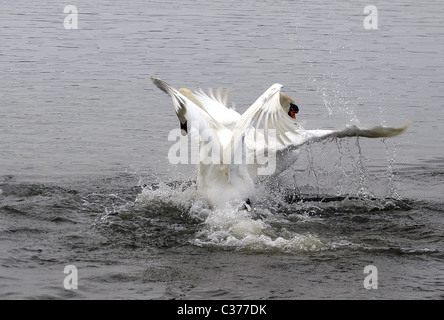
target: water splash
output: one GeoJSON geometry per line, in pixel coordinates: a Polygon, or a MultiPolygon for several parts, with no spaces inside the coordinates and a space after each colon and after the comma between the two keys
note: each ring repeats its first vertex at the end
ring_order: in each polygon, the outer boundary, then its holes
{"type": "Polygon", "coordinates": [[[290,222],[280,215],[275,214],[277,208],[286,205],[280,196],[271,195],[267,190],[259,188],[257,198],[256,206],[252,212],[240,210],[237,204],[227,204],[225,208],[217,209],[210,208],[207,202],[198,193],[193,182],[180,181],[182,182],[163,183],[145,186],[137,196],[134,204],[135,214],[141,214],[150,219],[164,219],[168,223],[177,223],[178,219],[186,220],[187,223],[192,223],[195,234],[188,240],[192,244],[198,246],[215,247],[227,249],[244,250],[258,252],[292,252],[322,250],[326,248],[325,244],[314,235],[307,233],[300,233],[285,228],[290,222]],[[270,205],[270,199],[274,199],[275,206],[273,211],[273,204],[270,205]]]}
{"type": "Polygon", "coordinates": [[[394,147],[390,148],[387,143],[386,139],[384,139],[383,142],[386,148],[387,164],[387,184],[388,188],[387,197],[391,197],[397,199],[401,199],[401,197],[398,192],[397,190],[394,171],[394,165],[396,158],[396,154],[397,146],[395,141],[394,143],[394,147]]]}
{"type": "MultiPolygon", "coordinates": [[[[409,205],[395,199],[365,198],[360,196],[325,194],[320,193],[324,188],[315,188],[306,193],[303,185],[297,190],[279,180],[271,184],[265,181],[257,186],[253,204],[253,211],[240,210],[237,204],[228,204],[225,208],[213,209],[198,192],[194,181],[186,180],[174,181],[146,183],[125,193],[123,189],[100,193],[88,193],[82,197],[82,204],[86,211],[98,213],[95,225],[113,243],[124,243],[132,247],[143,247],[168,248],[187,245],[248,252],[278,254],[293,254],[348,249],[361,249],[366,245],[344,236],[329,232],[329,224],[345,215],[350,217],[358,215],[357,219],[369,219],[365,214],[395,210],[399,207],[406,211],[409,205]]],[[[347,159],[346,152],[341,150],[345,159],[347,159]]],[[[315,169],[317,165],[315,159],[313,163],[315,169]]],[[[314,147],[312,152],[317,152],[314,147]]]]}
{"type": "Polygon", "coordinates": [[[238,250],[246,250],[256,252],[283,252],[288,253],[304,251],[315,251],[325,249],[325,244],[317,237],[308,233],[304,234],[299,234],[284,228],[276,228],[272,223],[274,219],[266,218],[262,214],[262,219],[256,219],[250,213],[229,209],[213,211],[205,220],[204,227],[196,235],[193,244],[200,246],[213,246],[238,250]]]}

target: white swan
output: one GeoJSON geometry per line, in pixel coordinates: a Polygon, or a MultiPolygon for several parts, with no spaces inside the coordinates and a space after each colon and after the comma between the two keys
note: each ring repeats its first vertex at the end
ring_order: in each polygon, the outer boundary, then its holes
{"type": "Polygon", "coordinates": [[[241,115],[234,110],[227,107],[228,93],[223,98],[220,90],[215,94],[211,89],[208,96],[201,90],[194,94],[189,90],[184,88],[177,90],[167,83],[159,79],[150,77],[157,87],[171,96],[176,114],[179,120],[182,134],[186,135],[190,132],[197,134],[200,147],[197,184],[199,192],[206,197],[210,204],[215,207],[223,206],[234,201],[244,203],[249,210],[249,199],[254,191],[253,179],[255,174],[275,174],[284,170],[295,162],[299,153],[299,148],[306,143],[320,141],[331,138],[338,138],[360,136],[370,138],[378,138],[393,137],[405,131],[409,125],[408,121],[400,128],[380,126],[367,129],[361,129],[356,126],[349,126],[341,130],[306,130],[297,122],[295,114],[299,111],[293,99],[281,92],[282,85],[274,84],[267,90],[241,115]]]}

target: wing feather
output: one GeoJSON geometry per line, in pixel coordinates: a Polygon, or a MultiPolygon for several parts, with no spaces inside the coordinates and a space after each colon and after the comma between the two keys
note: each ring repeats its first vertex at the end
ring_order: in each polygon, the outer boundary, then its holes
{"type": "Polygon", "coordinates": [[[255,130],[262,129],[264,130],[264,140],[268,146],[269,130],[275,130],[276,135],[276,139],[280,144],[285,145],[291,141],[288,135],[298,136],[295,125],[296,121],[287,115],[280,103],[280,93],[282,85],[278,84],[274,84],[259,97],[242,115],[238,121],[233,131],[233,145],[242,142],[242,137],[248,128],[254,128],[255,130]]]}
{"type": "Polygon", "coordinates": [[[410,125],[410,121],[406,121],[403,125],[399,127],[377,126],[369,128],[362,128],[362,129],[355,125],[351,125],[339,130],[306,130],[301,127],[298,135],[292,136],[291,137],[292,142],[277,149],[278,154],[291,150],[295,150],[308,143],[312,143],[321,142],[325,140],[337,138],[356,137],[356,136],[370,138],[385,138],[398,136],[404,132],[410,125]]]}
{"type": "Polygon", "coordinates": [[[227,107],[226,105],[228,98],[228,90],[223,98],[222,96],[222,89],[217,89],[216,95],[211,87],[208,91],[208,95],[201,89],[195,92],[195,95],[203,105],[205,109],[212,117],[216,119],[226,127],[229,128],[233,128],[237,122],[240,117],[241,117],[239,113],[227,107]]]}
{"type": "Polygon", "coordinates": [[[231,132],[215,119],[205,110],[197,105],[169,84],[160,79],[151,77],[151,79],[158,88],[171,96],[176,114],[181,122],[188,121],[190,127],[198,132],[201,137],[205,137],[208,142],[212,144],[212,150],[221,150],[231,141],[231,132]]]}

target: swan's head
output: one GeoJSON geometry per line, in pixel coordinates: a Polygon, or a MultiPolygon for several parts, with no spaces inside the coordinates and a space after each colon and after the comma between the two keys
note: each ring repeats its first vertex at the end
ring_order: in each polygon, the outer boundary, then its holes
{"type": "Polygon", "coordinates": [[[282,107],[288,115],[294,119],[296,119],[296,115],[299,111],[299,109],[294,100],[289,97],[285,94],[281,92],[280,93],[280,103],[282,107]]]}

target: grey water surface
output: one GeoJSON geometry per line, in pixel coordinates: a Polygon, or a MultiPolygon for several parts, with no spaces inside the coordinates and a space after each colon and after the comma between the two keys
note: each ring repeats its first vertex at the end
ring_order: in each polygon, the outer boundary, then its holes
{"type": "Polygon", "coordinates": [[[384,1],[376,3],[361,1],[165,1],[0,1],[0,299],[444,299],[444,101],[444,42],[443,3],[436,1],[384,1]],[[304,146],[299,161],[274,180],[259,183],[253,213],[213,210],[196,194],[194,166],[171,164],[166,156],[172,144],[167,135],[179,125],[169,97],[155,87],[149,79],[152,74],[179,88],[232,88],[231,102],[241,113],[274,83],[280,83],[301,109],[298,117],[307,129],[338,129],[350,124],[399,126],[409,119],[412,126],[402,135],[388,140],[352,138],[304,146]],[[365,6],[377,6],[378,29],[364,28],[365,6]],[[66,5],[78,7],[78,29],[65,29],[66,5]],[[78,289],[65,289],[65,266],[77,267],[78,289]],[[365,266],[377,267],[377,289],[365,289],[365,266]]]}

